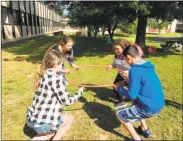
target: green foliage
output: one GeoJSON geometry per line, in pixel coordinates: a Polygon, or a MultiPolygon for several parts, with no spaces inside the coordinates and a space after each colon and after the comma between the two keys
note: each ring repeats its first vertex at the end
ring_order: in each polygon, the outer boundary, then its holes
{"type": "Polygon", "coordinates": [[[172,23],[168,21],[166,21],[155,19],[149,18],[151,19],[148,19],[147,25],[151,28],[156,29],[157,28],[161,30],[165,28],[172,23]]]}
{"type": "Polygon", "coordinates": [[[94,1],[96,2],[72,2],[69,7],[68,9],[69,13],[70,23],[71,25],[80,26],[88,26],[90,30],[94,29],[95,33],[97,32],[99,27],[107,27],[111,38],[112,39],[113,34],[119,23],[124,22],[133,22],[135,13],[135,3],[137,2],[119,2],[115,1],[105,2],[98,2],[94,1]]]}
{"type": "Polygon", "coordinates": [[[137,21],[138,23],[137,18],[135,21],[131,23],[125,22],[123,22],[119,24],[119,28],[125,33],[130,34],[135,34],[136,33],[137,25],[137,21]]]}
{"type": "Polygon", "coordinates": [[[44,1],[44,4],[48,5],[50,9],[54,9],[54,11],[60,15],[64,15],[63,14],[64,7],[61,1],[44,1]]]}

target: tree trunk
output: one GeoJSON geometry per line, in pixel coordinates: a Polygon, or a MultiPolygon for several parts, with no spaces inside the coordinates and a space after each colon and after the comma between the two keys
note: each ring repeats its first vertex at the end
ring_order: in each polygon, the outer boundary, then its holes
{"type": "Polygon", "coordinates": [[[113,37],[111,31],[111,24],[108,24],[108,32],[110,37],[108,37],[112,40],[113,37]]]}
{"type": "Polygon", "coordinates": [[[91,37],[91,27],[88,27],[88,37],[91,37]]]}
{"type": "Polygon", "coordinates": [[[139,14],[138,19],[137,31],[136,35],[136,39],[135,43],[141,46],[141,47],[145,47],[146,43],[145,44],[146,32],[147,20],[147,16],[146,16],[139,14]]]}
{"type": "Polygon", "coordinates": [[[96,37],[98,32],[96,30],[94,33],[94,37],[96,37]]]}
{"type": "Polygon", "coordinates": [[[105,33],[105,30],[102,30],[102,34],[104,37],[105,33]]]}
{"type": "Polygon", "coordinates": [[[161,33],[161,28],[159,28],[159,36],[161,33]]]}
{"type": "Polygon", "coordinates": [[[111,24],[108,24],[108,32],[111,40],[113,43],[113,38],[114,32],[116,28],[118,23],[116,23],[113,28],[111,26],[111,24]],[[112,33],[111,31],[111,27],[112,29],[112,33]]]}
{"type": "Polygon", "coordinates": [[[94,33],[94,37],[96,37],[98,32],[99,32],[98,26],[96,29],[95,27],[94,33]]]}
{"type": "Polygon", "coordinates": [[[105,28],[101,28],[102,30],[102,34],[104,37],[105,33],[105,28]]]}

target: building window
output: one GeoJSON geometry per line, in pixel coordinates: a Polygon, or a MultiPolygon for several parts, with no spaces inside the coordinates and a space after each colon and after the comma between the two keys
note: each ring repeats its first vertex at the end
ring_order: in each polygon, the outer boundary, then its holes
{"type": "Polygon", "coordinates": [[[28,25],[32,25],[32,15],[30,14],[28,14],[28,25]]]}
{"type": "Polygon", "coordinates": [[[19,5],[18,1],[12,1],[12,8],[15,10],[19,10],[19,6],[18,3],[19,5]]]}
{"type": "Polygon", "coordinates": [[[1,8],[2,13],[2,17],[0,18],[2,18],[1,23],[4,24],[12,24],[13,23],[13,19],[11,13],[10,14],[10,9],[9,8],[1,7],[2,9],[1,8]]]}
{"type": "Polygon", "coordinates": [[[19,11],[13,10],[14,23],[15,24],[19,25],[21,22],[20,23],[20,18],[19,11]]]}
{"type": "Polygon", "coordinates": [[[26,25],[26,14],[22,12],[21,15],[21,23],[22,25],[26,25]]]}
{"type": "Polygon", "coordinates": [[[32,19],[32,25],[35,25],[34,20],[35,22],[34,15],[31,15],[32,19]]]}
{"type": "Polygon", "coordinates": [[[37,26],[40,26],[40,20],[38,16],[36,16],[37,20],[37,26]]]}

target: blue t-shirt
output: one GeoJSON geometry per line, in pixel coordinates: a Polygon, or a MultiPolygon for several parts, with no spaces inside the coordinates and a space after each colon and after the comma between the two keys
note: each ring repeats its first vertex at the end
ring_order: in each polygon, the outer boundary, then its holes
{"type": "Polygon", "coordinates": [[[133,64],[131,67],[129,74],[129,89],[127,90],[120,86],[118,88],[119,93],[130,99],[135,100],[135,103],[140,107],[148,112],[151,112],[159,110],[163,108],[165,103],[164,100],[164,95],[162,87],[159,79],[155,71],[154,65],[150,62],[148,61],[141,64],[133,64]]]}

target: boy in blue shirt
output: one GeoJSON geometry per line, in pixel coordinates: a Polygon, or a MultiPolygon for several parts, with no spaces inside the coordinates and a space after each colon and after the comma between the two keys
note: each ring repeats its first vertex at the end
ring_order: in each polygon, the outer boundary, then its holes
{"type": "Polygon", "coordinates": [[[138,54],[138,50],[135,46],[129,45],[124,49],[123,54],[125,60],[131,67],[129,74],[129,89],[127,90],[125,89],[121,86],[115,86],[115,89],[122,95],[133,100],[134,101],[134,105],[117,111],[116,114],[118,118],[121,122],[126,128],[132,136],[134,141],[135,140],[141,140],[141,139],[135,130],[132,124],[131,123],[133,122],[140,121],[141,125],[140,127],[143,134],[146,138],[152,137],[150,131],[147,127],[145,121],[145,119],[159,114],[161,109],[164,107],[164,96],[161,84],[159,79],[155,71],[154,65],[151,62],[143,60],[138,54]]]}

